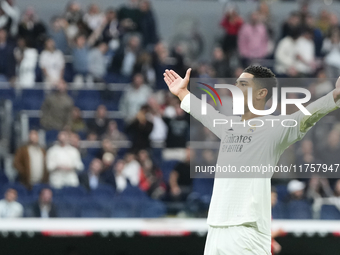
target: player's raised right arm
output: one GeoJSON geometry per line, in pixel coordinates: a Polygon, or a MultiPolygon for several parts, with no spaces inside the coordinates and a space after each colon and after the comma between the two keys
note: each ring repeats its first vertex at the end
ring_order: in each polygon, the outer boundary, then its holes
{"type": "MultiPolygon", "coordinates": [[[[181,108],[188,113],[190,113],[193,117],[199,121],[210,130],[217,136],[221,139],[221,132],[224,125],[220,124],[215,125],[214,121],[217,120],[226,119],[226,117],[218,112],[215,108],[208,104],[206,110],[207,114],[203,115],[201,113],[201,100],[189,92],[187,87],[188,87],[191,70],[191,68],[189,68],[186,73],[186,77],[182,78],[175,72],[172,70],[166,70],[164,74],[164,79],[169,88],[170,92],[176,96],[181,100],[181,108]]],[[[221,123],[221,121],[218,122],[221,123]]]]}

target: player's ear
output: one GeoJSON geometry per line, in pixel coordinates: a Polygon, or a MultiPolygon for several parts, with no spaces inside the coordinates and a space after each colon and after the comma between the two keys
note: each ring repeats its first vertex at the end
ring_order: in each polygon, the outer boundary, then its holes
{"type": "Polygon", "coordinates": [[[266,88],[262,88],[261,90],[260,88],[258,95],[258,99],[263,100],[261,99],[265,99],[268,93],[268,90],[266,88]]]}

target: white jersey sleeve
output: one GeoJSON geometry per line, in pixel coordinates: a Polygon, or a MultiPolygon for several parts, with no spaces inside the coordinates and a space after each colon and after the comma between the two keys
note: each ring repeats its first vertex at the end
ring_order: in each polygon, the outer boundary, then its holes
{"type": "Polygon", "coordinates": [[[336,102],[334,101],[333,92],[330,93],[320,98],[307,106],[306,108],[312,115],[305,115],[300,110],[290,115],[285,116],[281,116],[285,126],[292,126],[297,125],[294,127],[285,127],[282,125],[280,125],[281,132],[277,132],[281,134],[278,138],[281,140],[279,141],[285,148],[297,141],[302,139],[307,132],[323,117],[332,111],[337,110],[340,106],[340,99],[336,102]]]}
{"type": "Polygon", "coordinates": [[[181,103],[181,107],[183,110],[191,115],[200,122],[211,131],[219,138],[221,139],[222,129],[223,131],[223,125],[214,125],[214,120],[219,119],[227,119],[227,117],[219,112],[213,107],[211,105],[207,104],[207,114],[202,116],[201,111],[201,100],[197,98],[197,97],[190,93],[189,94],[185,96],[181,103]]]}

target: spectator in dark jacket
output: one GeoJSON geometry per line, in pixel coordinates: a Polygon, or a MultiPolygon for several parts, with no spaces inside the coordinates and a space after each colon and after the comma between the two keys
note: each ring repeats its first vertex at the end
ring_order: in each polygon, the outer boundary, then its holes
{"type": "Polygon", "coordinates": [[[140,2],[140,8],[141,14],[140,27],[143,38],[143,47],[146,48],[150,48],[158,42],[158,37],[156,23],[153,12],[151,8],[151,4],[148,0],[144,0],[140,2]]]}
{"type": "Polygon", "coordinates": [[[19,36],[26,39],[25,40],[30,44],[34,45],[34,47],[38,49],[42,49],[43,48],[44,40],[46,39],[47,33],[45,25],[39,20],[36,14],[34,9],[32,7],[28,7],[30,8],[27,8],[23,15],[22,21],[19,25],[19,36]]]}
{"type": "Polygon", "coordinates": [[[18,172],[20,182],[28,188],[31,188],[33,185],[41,183],[48,183],[48,173],[46,167],[46,152],[39,144],[39,133],[35,130],[31,130],[29,136],[29,140],[27,144],[21,147],[16,151],[14,159],[14,166],[18,172]]]}
{"type": "Polygon", "coordinates": [[[97,158],[96,158],[91,161],[89,168],[87,172],[81,175],[80,174],[79,180],[80,178],[80,184],[87,188],[88,190],[92,190],[96,189],[99,185],[105,183],[105,180],[103,176],[102,175],[103,165],[101,160],[97,158]]]}
{"type": "Polygon", "coordinates": [[[13,81],[14,81],[15,75],[16,63],[14,55],[14,48],[7,40],[7,34],[6,30],[2,29],[0,29],[0,77],[1,75],[0,80],[13,81]]]}
{"type": "Polygon", "coordinates": [[[132,135],[132,146],[131,150],[134,152],[138,152],[140,150],[145,149],[149,149],[150,147],[150,141],[149,136],[152,131],[153,127],[153,123],[148,120],[147,121],[146,115],[148,111],[148,106],[146,105],[141,108],[141,109],[138,113],[135,119],[127,128],[127,132],[132,135]]]}
{"type": "Polygon", "coordinates": [[[89,132],[93,132],[99,137],[101,137],[106,131],[108,127],[109,121],[109,120],[107,117],[107,108],[103,105],[99,105],[97,108],[95,116],[95,118],[90,120],[88,123],[88,128],[89,132]]]}
{"type": "Polygon", "coordinates": [[[52,190],[48,188],[43,188],[45,189],[42,189],[39,196],[39,200],[35,203],[33,204],[32,209],[33,217],[42,218],[53,218],[57,217],[57,210],[55,205],[52,200],[53,200],[53,194],[52,190]]]}

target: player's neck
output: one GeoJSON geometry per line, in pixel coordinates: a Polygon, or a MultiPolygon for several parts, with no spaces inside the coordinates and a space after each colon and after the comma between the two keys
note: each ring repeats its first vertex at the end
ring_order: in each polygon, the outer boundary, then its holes
{"type": "Polygon", "coordinates": [[[244,120],[248,121],[247,120],[259,117],[261,117],[261,115],[257,115],[249,111],[248,111],[244,113],[245,114],[241,116],[241,120],[244,121],[244,120]]]}

